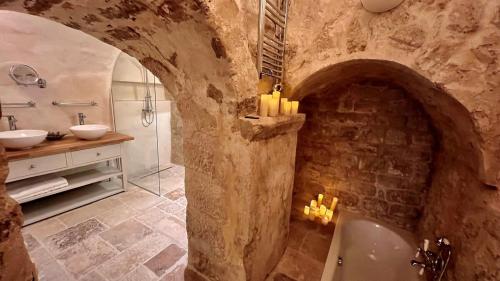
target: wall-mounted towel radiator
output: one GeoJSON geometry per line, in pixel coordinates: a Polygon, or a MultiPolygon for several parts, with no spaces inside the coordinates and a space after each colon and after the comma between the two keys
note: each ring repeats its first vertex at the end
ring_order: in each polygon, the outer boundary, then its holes
{"type": "Polygon", "coordinates": [[[258,42],[257,66],[260,78],[264,76],[269,76],[275,78],[275,84],[281,83],[283,79],[284,65],[284,59],[286,35],[287,18],[288,14],[289,0],[260,0],[259,17],[258,42]]]}

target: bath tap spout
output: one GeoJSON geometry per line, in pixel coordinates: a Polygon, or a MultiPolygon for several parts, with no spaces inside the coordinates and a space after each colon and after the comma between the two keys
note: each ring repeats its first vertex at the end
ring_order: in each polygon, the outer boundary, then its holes
{"type": "Polygon", "coordinates": [[[427,265],[423,262],[420,262],[415,260],[411,260],[410,263],[411,266],[415,267],[420,266],[418,267],[425,268],[426,266],[427,265]]]}

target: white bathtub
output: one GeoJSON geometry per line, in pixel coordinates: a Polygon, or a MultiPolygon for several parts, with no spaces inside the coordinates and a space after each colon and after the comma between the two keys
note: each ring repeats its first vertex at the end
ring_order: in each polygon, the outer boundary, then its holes
{"type": "Polygon", "coordinates": [[[409,232],[391,227],[376,220],[343,211],[340,213],[334,233],[321,281],[415,281],[419,280],[417,269],[410,266],[410,260],[414,257],[417,247],[413,235],[409,232]],[[338,265],[339,256],[342,258],[342,265],[338,265]]]}

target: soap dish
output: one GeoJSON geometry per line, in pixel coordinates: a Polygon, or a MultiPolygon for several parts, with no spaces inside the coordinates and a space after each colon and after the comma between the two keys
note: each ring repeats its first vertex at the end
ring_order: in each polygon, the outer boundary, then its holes
{"type": "Polygon", "coordinates": [[[59,132],[49,132],[47,135],[46,139],[49,141],[61,140],[66,134],[62,134],[58,131],[59,132]]]}

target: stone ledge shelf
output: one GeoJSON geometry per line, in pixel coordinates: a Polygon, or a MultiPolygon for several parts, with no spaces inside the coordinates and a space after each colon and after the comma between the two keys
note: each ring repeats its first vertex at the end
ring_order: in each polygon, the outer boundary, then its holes
{"type": "Polygon", "coordinates": [[[295,132],[299,130],[303,125],[305,121],[305,114],[299,114],[295,115],[286,116],[268,117],[260,117],[259,119],[255,119],[246,117],[240,117],[240,127],[241,135],[246,139],[250,141],[257,141],[269,139],[277,136],[286,134],[290,132],[295,132]]]}

